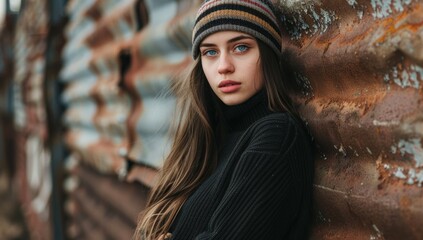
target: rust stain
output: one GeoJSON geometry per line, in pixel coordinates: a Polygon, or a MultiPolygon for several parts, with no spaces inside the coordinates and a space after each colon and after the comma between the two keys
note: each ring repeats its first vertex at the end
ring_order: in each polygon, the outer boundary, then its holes
{"type": "Polygon", "coordinates": [[[399,14],[393,18],[387,18],[379,22],[378,24],[385,29],[385,33],[381,37],[376,40],[376,43],[382,43],[387,41],[393,36],[398,33],[404,31],[409,31],[415,34],[422,29],[423,23],[423,6],[418,5],[413,8],[412,13],[407,12],[403,12],[399,14]]]}

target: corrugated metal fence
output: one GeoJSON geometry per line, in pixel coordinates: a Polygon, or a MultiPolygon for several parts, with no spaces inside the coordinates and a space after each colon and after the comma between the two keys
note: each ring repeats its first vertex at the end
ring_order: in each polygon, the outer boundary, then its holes
{"type": "Polygon", "coordinates": [[[10,47],[14,49],[14,53],[13,94],[13,109],[15,149],[16,172],[15,174],[16,182],[19,188],[20,197],[31,239],[51,238],[52,232],[50,215],[51,211],[50,200],[52,189],[52,183],[50,167],[51,154],[45,143],[49,136],[47,129],[46,119],[45,96],[43,92],[43,85],[45,78],[45,52],[47,43],[48,25],[48,13],[45,8],[46,1],[26,1],[26,7],[27,11],[23,11],[17,20],[16,31],[14,38],[14,44],[10,47]]]}
{"type": "Polygon", "coordinates": [[[320,152],[316,159],[317,163],[315,185],[317,223],[314,228],[314,238],[321,239],[423,239],[423,231],[416,226],[423,221],[423,150],[421,141],[423,134],[422,123],[423,97],[422,93],[423,77],[423,6],[421,1],[350,1],[281,1],[284,14],[283,20],[287,28],[283,47],[294,76],[301,85],[303,94],[297,96],[301,112],[313,133],[320,152]]]}
{"type": "Polygon", "coordinates": [[[62,81],[67,85],[62,97],[68,107],[64,117],[67,127],[66,142],[72,151],[69,161],[69,177],[65,182],[68,193],[66,209],[71,218],[69,228],[70,236],[77,238],[94,239],[129,239],[135,227],[138,214],[145,204],[148,188],[152,186],[156,169],[160,167],[169,145],[168,129],[171,121],[175,105],[175,99],[169,92],[170,83],[190,62],[190,29],[192,25],[194,9],[190,1],[70,1],[68,7],[69,23],[66,29],[67,43],[63,52],[64,67],[60,74],[62,81]],[[130,184],[117,180],[126,174],[130,163],[135,163],[139,171],[130,173],[138,184],[130,184]]]}
{"type": "MultiPolygon", "coordinates": [[[[69,0],[66,5],[66,27],[53,29],[48,23],[51,1],[29,0],[20,15],[15,36],[15,68],[13,76],[14,110],[17,174],[22,201],[34,239],[50,239],[61,225],[53,225],[50,217],[52,193],[51,179],[57,179],[57,171],[64,171],[61,181],[65,194],[54,201],[59,205],[53,212],[64,208],[65,215],[54,215],[65,226],[63,236],[70,239],[129,239],[135,227],[138,215],[145,205],[149,189],[154,183],[155,176],[169,147],[168,131],[175,105],[175,99],[169,91],[172,81],[177,81],[190,64],[191,32],[196,10],[201,1],[175,0],[69,0]],[[63,138],[69,153],[60,155],[63,166],[50,169],[53,148],[47,144],[52,137],[63,138]],[[49,101],[60,101],[67,109],[56,118],[48,114],[50,108],[49,101]],[[53,83],[64,88],[56,98],[47,94],[53,79],[60,79],[53,83]],[[48,48],[52,41],[46,41],[49,33],[56,37],[56,48],[48,48]],[[52,128],[54,121],[63,121],[65,130],[52,128]],[[46,48],[57,55],[46,60],[46,48]],[[53,65],[54,60],[62,64],[53,65]]],[[[300,86],[292,95],[311,131],[316,143],[315,216],[312,239],[422,239],[423,235],[420,225],[423,221],[423,150],[422,145],[423,125],[423,4],[417,0],[382,0],[306,1],[280,0],[275,2],[281,11],[281,20],[284,26],[283,51],[290,75],[300,86]]]]}

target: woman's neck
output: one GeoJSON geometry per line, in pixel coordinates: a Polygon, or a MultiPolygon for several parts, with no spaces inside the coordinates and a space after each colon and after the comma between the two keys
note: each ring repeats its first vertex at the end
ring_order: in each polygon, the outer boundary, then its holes
{"type": "Polygon", "coordinates": [[[231,106],[226,105],[222,103],[220,105],[221,111],[223,114],[223,118],[225,121],[226,128],[229,132],[234,131],[240,131],[244,130],[249,127],[252,123],[261,118],[272,112],[269,109],[268,104],[267,95],[265,90],[261,90],[253,96],[246,101],[240,104],[231,106]]]}

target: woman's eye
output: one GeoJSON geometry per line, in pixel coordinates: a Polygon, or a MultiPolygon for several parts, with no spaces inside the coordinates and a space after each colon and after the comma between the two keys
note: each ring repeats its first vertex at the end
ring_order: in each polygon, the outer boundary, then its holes
{"type": "Polygon", "coordinates": [[[216,50],[205,50],[204,52],[203,50],[203,55],[206,56],[214,56],[218,53],[217,52],[216,50]]]}
{"type": "Polygon", "coordinates": [[[250,48],[248,46],[244,45],[239,45],[235,47],[235,52],[244,52],[248,50],[250,48]]]}

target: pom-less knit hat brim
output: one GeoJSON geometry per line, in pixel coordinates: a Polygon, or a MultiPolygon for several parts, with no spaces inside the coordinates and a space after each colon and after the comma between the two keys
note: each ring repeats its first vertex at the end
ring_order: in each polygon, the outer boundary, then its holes
{"type": "Polygon", "coordinates": [[[271,2],[266,0],[210,0],[205,2],[198,11],[193,31],[192,40],[193,46],[192,50],[193,58],[196,59],[199,54],[199,47],[202,41],[211,34],[221,31],[237,31],[246,33],[260,40],[266,44],[279,56],[281,49],[281,35],[276,16],[271,2]]]}

